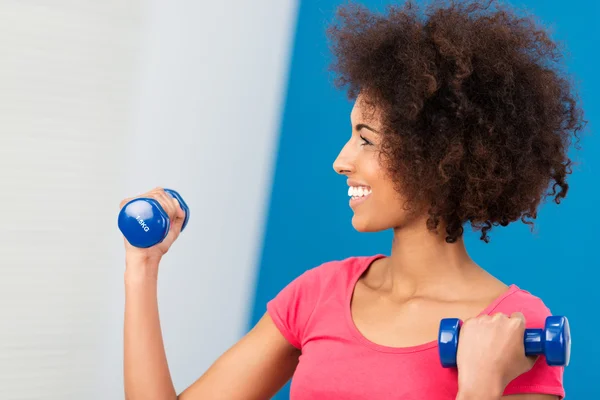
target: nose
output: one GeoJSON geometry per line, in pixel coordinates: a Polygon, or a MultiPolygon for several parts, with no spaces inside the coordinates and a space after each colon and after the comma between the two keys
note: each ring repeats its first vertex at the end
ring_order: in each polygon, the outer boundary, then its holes
{"type": "Polygon", "coordinates": [[[342,149],[335,160],[333,164],[333,169],[339,174],[343,175],[347,175],[352,174],[355,170],[355,164],[348,149],[348,143],[342,149]]]}

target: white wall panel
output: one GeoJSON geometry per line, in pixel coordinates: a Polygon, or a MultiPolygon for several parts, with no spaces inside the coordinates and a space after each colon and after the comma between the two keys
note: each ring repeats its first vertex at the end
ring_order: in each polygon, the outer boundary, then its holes
{"type": "Polygon", "coordinates": [[[164,262],[159,290],[164,336],[177,391],[187,386],[244,332],[254,281],[254,269],[262,237],[262,227],[285,84],[296,9],[295,1],[224,2],[113,0],[0,1],[0,171],[2,220],[0,237],[0,399],[122,399],[123,249],[116,223],[119,199],[162,185],[179,190],[191,207],[191,224],[164,262]]]}

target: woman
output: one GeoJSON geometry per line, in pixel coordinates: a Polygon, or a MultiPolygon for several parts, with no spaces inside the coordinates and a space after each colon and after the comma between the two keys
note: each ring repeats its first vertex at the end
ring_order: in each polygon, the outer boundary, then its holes
{"type": "Polygon", "coordinates": [[[464,224],[470,223],[487,243],[490,228],[520,220],[531,225],[541,201],[549,194],[558,203],[567,193],[566,177],[570,172],[569,146],[584,124],[570,85],[554,67],[561,55],[546,33],[526,18],[519,18],[507,10],[497,11],[475,2],[432,8],[424,19],[411,4],[390,9],[387,16],[375,15],[360,7],[340,8],[341,23],[330,28],[340,87],[348,86],[350,97],[356,100],[351,114],[352,134],[334,162],[334,171],[347,178],[355,230],[364,232],[394,229],[390,256],[353,257],[311,268],[283,289],[267,306],[267,312],[252,330],[224,354],[193,384],[177,397],[172,384],[161,337],[156,292],[158,263],[179,235],[184,212],[160,187],[142,196],[158,199],[173,221],[167,240],[147,250],[126,245],[125,390],[129,399],[270,399],[292,376],[291,399],[380,399],[485,400],[489,399],[552,400],[564,397],[561,367],[549,367],[544,360],[524,357],[523,336],[525,327],[542,327],[550,312],[540,299],[514,285],[505,285],[474,262],[467,253],[462,236],[464,224]],[[464,320],[458,351],[458,368],[441,368],[436,343],[440,319],[453,316],[464,320]]]}

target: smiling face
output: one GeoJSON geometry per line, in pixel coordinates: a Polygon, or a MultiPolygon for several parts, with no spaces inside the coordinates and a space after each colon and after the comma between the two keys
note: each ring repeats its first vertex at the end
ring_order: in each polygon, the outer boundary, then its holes
{"type": "Polygon", "coordinates": [[[394,184],[381,162],[382,126],[377,112],[373,113],[366,113],[367,108],[359,96],[354,105],[351,115],[352,133],[350,139],[343,147],[335,161],[333,167],[336,172],[348,178],[350,205],[354,212],[352,223],[355,229],[362,232],[372,232],[385,230],[402,226],[413,220],[410,216],[409,212],[403,209],[404,199],[394,188],[394,184]]]}

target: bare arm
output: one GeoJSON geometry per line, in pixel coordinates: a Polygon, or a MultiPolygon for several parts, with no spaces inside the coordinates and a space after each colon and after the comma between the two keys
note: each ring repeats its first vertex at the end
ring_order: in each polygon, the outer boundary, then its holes
{"type": "MultiPolygon", "coordinates": [[[[165,353],[159,317],[157,294],[157,280],[160,261],[181,232],[185,214],[178,202],[161,188],[157,188],[140,196],[153,199],[159,202],[171,221],[171,227],[163,241],[149,248],[137,248],[124,241],[126,250],[124,339],[124,376],[125,396],[126,400],[217,400],[221,399],[234,400],[240,399],[249,400],[267,399],[274,395],[291,377],[298,363],[299,351],[289,344],[276,327],[268,315],[264,316],[248,334],[226,352],[191,386],[178,397],[173,385],[165,353]]],[[[131,199],[121,201],[121,208],[131,199]]]]}
{"type": "Polygon", "coordinates": [[[129,400],[145,399],[152,400],[172,400],[177,398],[168,367],[162,336],[158,311],[156,271],[159,265],[140,265],[135,269],[136,273],[125,272],[125,308],[124,331],[124,376],[125,398],[129,400]]]}
{"type": "Polygon", "coordinates": [[[456,400],[521,400],[559,400],[558,396],[553,395],[539,394],[523,394],[504,396],[500,397],[494,394],[490,394],[488,397],[486,394],[463,394],[459,393],[456,400]]]}
{"type": "Polygon", "coordinates": [[[150,266],[131,268],[135,273],[126,273],[126,291],[124,353],[125,394],[127,400],[189,400],[218,399],[236,400],[269,399],[291,378],[298,362],[299,350],[290,345],[266,313],[250,332],[226,352],[193,384],[177,397],[170,374],[165,353],[159,319],[155,271],[159,266],[150,266]]]}
{"type": "Polygon", "coordinates": [[[559,400],[559,397],[554,395],[538,394],[518,394],[520,395],[515,395],[504,396],[500,399],[502,400],[559,400]]]}
{"type": "Polygon", "coordinates": [[[221,400],[255,400],[270,399],[291,378],[298,363],[299,351],[290,345],[278,330],[269,316],[265,314],[253,329],[243,338],[225,353],[210,367],[208,371],[178,397],[179,400],[198,400],[202,399],[221,400]]]}
{"type": "Polygon", "coordinates": [[[462,388],[459,382],[459,389],[456,400],[559,400],[559,397],[555,395],[543,394],[535,394],[531,393],[502,396],[504,390],[503,386],[494,385],[482,378],[475,386],[463,387],[462,388]]]}

